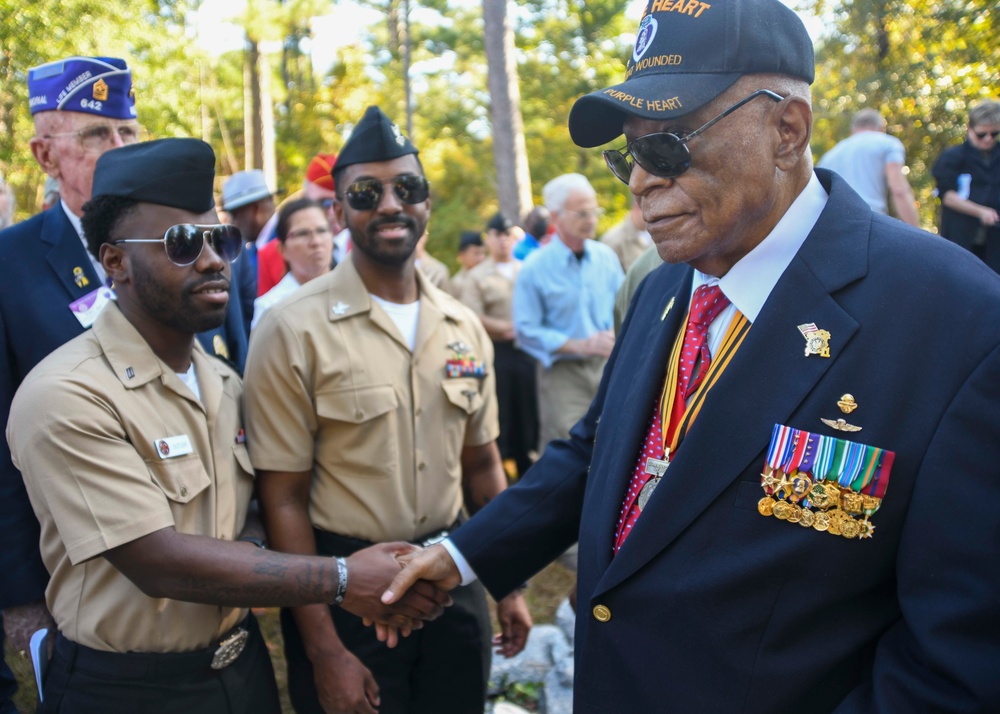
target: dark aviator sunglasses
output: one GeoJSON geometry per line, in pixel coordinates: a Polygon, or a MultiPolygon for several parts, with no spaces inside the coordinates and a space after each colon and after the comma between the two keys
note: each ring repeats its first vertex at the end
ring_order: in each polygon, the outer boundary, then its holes
{"type": "Polygon", "coordinates": [[[168,259],[177,266],[183,267],[195,263],[202,253],[206,242],[210,243],[213,250],[225,261],[231,263],[239,256],[243,245],[243,238],[239,229],[235,226],[227,224],[208,225],[196,224],[179,224],[170,227],[161,239],[121,239],[112,241],[113,244],[126,243],[163,243],[168,259]]]}
{"type": "Polygon", "coordinates": [[[686,143],[702,133],[719,121],[759,96],[766,96],[777,102],[783,101],[784,97],[770,90],[761,89],[754,92],[728,108],[699,128],[682,136],[669,132],[657,132],[640,137],[627,144],[625,148],[604,151],[603,156],[612,173],[621,181],[628,185],[633,164],[629,157],[650,174],[664,178],[674,178],[684,173],[691,166],[691,155],[686,143]]]}
{"type": "Polygon", "coordinates": [[[345,189],[345,195],[347,202],[353,210],[364,211],[373,210],[380,204],[384,194],[384,185],[391,185],[394,193],[399,200],[407,204],[415,205],[426,201],[429,195],[429,182],[422,176],[411,174],[405,174],[384,181],[376,178],[364,178],[353,182],[345,189]]]}

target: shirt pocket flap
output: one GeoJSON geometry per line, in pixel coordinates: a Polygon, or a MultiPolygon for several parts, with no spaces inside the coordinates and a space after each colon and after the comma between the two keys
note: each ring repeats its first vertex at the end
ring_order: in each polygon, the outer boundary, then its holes
{"type": "Polygon", "coordinates": [[[464,411],[471,414],[477,411],[482,407],[484,400],[479,388],[479,381],[474,379],[457,379],[443,382],[442,386],[450,402],[464,411]]]}
{"type": "Polygon", "coordinates": [[[395,410],[399,402],[392,384],[379,386],[359,387],[320,393],[316,394],[316,403],[317,413],[321,418],[358,424],[371,420],[395,410]]]}
{"type": "Polygon", "coordinates": [[[145,462],[153,479],[171,501],[184,504],[188,503],[209,486],[211,480],[197,454],[184,458],[145,462]]]}
{"type": "Polygon", "coordinates": [[[240,443],[233,446],[234,455],[241,469],[253,477],[255,473],[246,445],[244,443],[240,443]]]}

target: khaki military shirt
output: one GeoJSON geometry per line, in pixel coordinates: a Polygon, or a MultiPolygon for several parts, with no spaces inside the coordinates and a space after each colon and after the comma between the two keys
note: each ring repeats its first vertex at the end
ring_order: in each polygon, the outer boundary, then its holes
{"type": "Polygon", "coordinates": [[[644,240],[629,215],[626,215],[624,219],[601,236],[600,241],[612,248],[618,257],[624,271],[628,271],[631,266],[651,244],[648,240],[644,240]]]}
{"type": "Polygon", "coordinates": [[[90,330],[53,352],[28,375],[14,398],[6,432],[15,465],[20,469],[41,528],[41,556],[51,575],[45,598],[60,630],[71,641],[104,651],[177,652],[207,647],[244,618],[244,609],[148,598],[101,554],[163,528],[174,527],[178,532],[233,540],[242,530],[253,488],[253,474],[246,448],[241,419],[242,388],[236,372],[195,345],[193,360],[201,394],[200,400],[155,353],[114,304],[107,306],[90,330]]]}
{"type": "Polygon", "coordinates": [[[488,258],[469,271],[460,298],[463,303],[479,315],[512,322],[512,305],[514,282],[522,264],[518,261],[512,261],[507,264],[513,266],[510,279],[503,273],[493,259],[488,258]]]}
{"type": "Polygon", "coordinates": [[[370,541],[409,540],[452,524],[463,504],[460,457],[463,447],[493,442],[499,433],[491,343],[475,314],[434,286],[417,270],[420,301],[416,340],[412,353],[387,312],[372,301],[351,260],[347,260],[330,273],[308,283],[286,301],[271,309],[255,330],[246,369],[248,442],[253,463],[258,470],[313,472],[309,509],[312,525],[323,530],[370,541]],[[459,353],[485,364],[485,377],[447,375],[445,363],[459,353]]]}
{"type": "Polygon", "coordinates": [[[429,281],[434,286],[446,292],[450,292],[450,272],[446,265],[428,253],[425,252],[423,256],[415,262],[417,267],[429,281]]]}

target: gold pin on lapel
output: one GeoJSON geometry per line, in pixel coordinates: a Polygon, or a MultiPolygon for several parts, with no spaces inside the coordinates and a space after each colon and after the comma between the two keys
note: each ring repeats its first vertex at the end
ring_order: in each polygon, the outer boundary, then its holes
{"type": "Polygon", "coordinates": [[[85,287],[89,284],[89,280],[85,275],[82,267],[77,266],[73,268],[74,281],[77,286],[81,288],[85,287]]]}
{"type": "Polygon", "coordinates": [[[841,396],[841,397],[837,404],[843,413],[848,414],[852,413],[858,406],[853,395],[848,393],[841,396]]]}
{"type": "Polygon", "coordinates": [[[661,317],[661,321],[664,320],[671,310],[675,303],[675,298],[671,297],[664,310],[661,317]]]}
{"type": "Polygon", "coordinates": [[[806,324],[800,325],[797,328],[806,340],[805,356],[816,355],[826,358],[830,357],[829,341],[831,336],[827,330],[819,329],[814,322],[806,324]]]}

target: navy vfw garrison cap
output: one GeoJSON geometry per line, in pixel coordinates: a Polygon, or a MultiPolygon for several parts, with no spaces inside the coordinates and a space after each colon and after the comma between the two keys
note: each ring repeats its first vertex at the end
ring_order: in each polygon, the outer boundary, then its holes
{"type": "Polygon", "coordinates": [[[132,200],[178,208],[195,213],[206,213],[214,207],[213,188],[216,158],[211,146],[201,140],[190,138],[168,138],[128,145],[105,152],[97,161],[94,174],[92,197],[115,196],[132,200]]]}
{"type": "Polygon", "coordinates": [[[28,75],[29,105],[31,114],[54,110],[82,112],[115,119],[135,119],[136,113],[131,72],[124,60],[110,57],[71,57],[31,68],[28,75]]]}
{"type": "Polygon", "coordinates": [[[672,119],[693,112],[708,103],[746,74],[775,73],[813,82],[815,67],[812,42],[799,16],[778,0],[649,0],[640,24],[634,48],[628,61],[624,82],[584,96],[576,101],[569,116],[569,129],[574,142],[582,147],[595,147],[609,142],[623,133],[622,125],[627,115],[656,120],[672,119]]]}
{"type": "Polygon", "coordinates": [[[418,154],[418,151],[397,125],[393,122],[376,106],[369,106],[360,122],[356,125],[336,159],[336,169],[341,169],[353,164],[389,161],[408,154],[418,154]]]}

